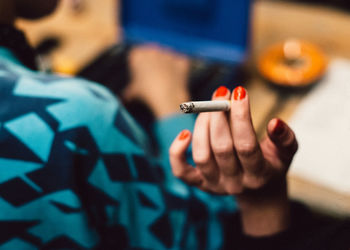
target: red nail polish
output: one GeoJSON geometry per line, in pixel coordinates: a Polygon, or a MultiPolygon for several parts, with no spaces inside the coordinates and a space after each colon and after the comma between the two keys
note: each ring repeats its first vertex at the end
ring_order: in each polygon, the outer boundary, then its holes
{"type": "Polygon", "coordinates": [[[184,140],[190,135],[190,131],[188,130],[183,130],[180,134],[178,138],[180,140],[184,140]]]}
{"type": "Polygon", "coordinates": [[[221,86],[216,90],[215,97],[223,97],[227,95],[228,91],[228,90],[225,86],[221,86]]]}
{"type": "Polygon", "coordinates": [[[273,133],[278,136],[279,135],[280,135],[284,132],[285,128],[285,126],[283,122],[279,119],[278,118],[274,128],[273,133]]]}
{"type": "Polygon", "coordinates": [[[234,89],[233,97],[234,95],[234,100],[240,100],[244,99],[246,95],[246,91],[243,87],[239,86],[234,89]]]}

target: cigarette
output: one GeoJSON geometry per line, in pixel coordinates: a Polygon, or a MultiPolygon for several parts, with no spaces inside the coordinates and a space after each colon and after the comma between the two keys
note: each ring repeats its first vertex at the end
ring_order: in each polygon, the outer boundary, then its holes
{"type": "Polygon", "coordinates": [[[217,100],[213,101],[199,101],[185,102],[181,104],[180,105],[180,110],[184,113],[194,113],[205,112],[224,111],[229,111],[231,106],[231,102],[227,100],[217,100]]]}

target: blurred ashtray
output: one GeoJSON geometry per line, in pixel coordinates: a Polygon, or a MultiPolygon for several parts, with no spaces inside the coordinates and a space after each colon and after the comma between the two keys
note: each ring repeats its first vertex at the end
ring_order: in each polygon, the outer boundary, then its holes
{"type": "Polygon", "coordinates": [[[320,48],[316,45],[309,42],[296,39],[290,39],[283,42],[275,44],[267,48],[258,59],[258,69],[260,73],[264,78],[273,83],[281,86],[294,87],[300,87],[307,86],[319,80],[324,74],[327,68],[328,60],[320,48]]]}

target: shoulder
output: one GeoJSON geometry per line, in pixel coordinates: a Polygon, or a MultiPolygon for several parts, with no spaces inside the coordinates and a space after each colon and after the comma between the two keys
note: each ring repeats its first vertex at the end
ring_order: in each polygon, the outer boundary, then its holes
{"type": "MultiPolygon", "coordinates": [[[[88,129],[89,132],[98,145],[108,151],[117,146],[110,142],[113,138],[122,141],[130,141],[140,146],[147,139],[143,132],[125,110],[117,98],[106,88],[96,83],[79,78],[59,76],[34,72],[15,65],[6,65],[0,69],[0,82],[7,82],[0,87],[0,97],[2,96],[4,100],[16,100],[17,109],[22,109],[21,116],[25,113],[38,114],[47,114],[52,118],[49,122],[53,120],[58,124],[57,132],[61,132],[83,127],[88,129]]],[[[7,109],[2,111],[7,114],[14,111],[7,109]]]]}
{"type": "Polygon", "coordinates": [[[93,114],[97,110],[101,113],[115,112],[115,111],[120,105],[117,99],[112,93],[102,86],[92,82],[79,78],[67,77],[51,74],[46,74],[29,70],[19,65],[12,63],[0,63],[0,81],[3,83],[1,88],[6,90],[1,92],[4,94],[11,95],[18,97],[24,97],[32,100],[32,102],[37,102],[40,100],[51,100],[50,104],[47,107],[50,111],[60,107],[68,113],[74,112],[78,106],[81,111],[88,110],[93,114]]]}

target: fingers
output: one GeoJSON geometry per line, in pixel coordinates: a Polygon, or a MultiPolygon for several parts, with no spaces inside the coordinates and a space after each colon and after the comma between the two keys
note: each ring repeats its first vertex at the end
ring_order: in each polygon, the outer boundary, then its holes
{"type": "Polygon", "coordinates": [[[208,182],[213,184],[217,182],[219,177],[219,172],[212,154],[210,143],[209,129],[210,113],[201,113],[197,118],[194,129],[193,136],[192,145],[192,149],[193,159],[203,176],[208,182]]]}
{"type": "MultiPolygon", "coordinates": [[[[261,144],[258,143],[251,118],[248,94],[244,88],[238,87],[233,92],[231,99],[231,109],[229,114],[222,112],[201,113],[197,118],[192,139],[192,145],[193,159],[197,166],[195,169],[187,163],[185,154],[191,140],[191,133],[188,131],[183,131],[174,141],[170,149],[170,160],[174,174],[189,184],[195,185],[202,190],[223,194],[240,194],[248,189],[258,189],[262,187],[271,180],[277,180],[275,177],[285,176],[286,171],[297,149],[298,145],[293,132],[285,123],[278,119],[274,119],[270,121],[267,128],[268,136],[261,144]]],[[[221,86],[213,95],[213,99],[229,100],[230,96],[230,91],[221,86]]]]}
{"type": "Polygon", "coordinates": [[[190,185],[201,186],[202,178],[201,174],[198,170],[187,163],[186,156],[186,151],[190,143],[191,139],[191,133],[187,130],[183,130],[177,137],[173,142],[169,150],[170,163],[172,167],[172,171],[175,176],[181,179],[190,185]]]}
{"type": "MultiPolygon", "coordinates": [[[[220,181],[225,183],[227,188],[230,188],[231,190],[236,189],[240,182],[239,179],[240,169],[236,159],[230,125],[228,119],[227,113],[223,112],[211,112],[210,115],[209,129],[210,133],[210,141],[212,150],[218,167],[220,171],[220,181]]],[[[227,88],[222,86],[217,89],[213,96],[213,100],[230,100],[230,92],[227,88]]]]}
{"type": "Polygon", "coordinates": [[[248,95],[246,91],[243,87],[237,87],[233,92],[231,100],[232,101],[231,112],[231,125],[233,140],[237,155],[243,169],[244,175],[251,177],[260,177],[264,167],[264,163],[260,147],[256,137],[255,131],[252,123],[249,104],[249,99],[248,95]]]}
{"type": "Polygon", "coordinates": [[[273,118],[268,124],[267,129],[267,133],[270,141],[275,150],[279,157],[284,163],[289,165],[292,160],[294,155],[298,148],[298,144],[294,132],[290,129],[288,125],[278,118],[273,118]]]}

